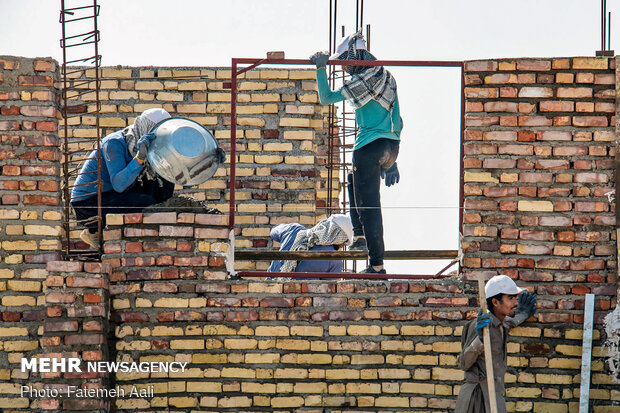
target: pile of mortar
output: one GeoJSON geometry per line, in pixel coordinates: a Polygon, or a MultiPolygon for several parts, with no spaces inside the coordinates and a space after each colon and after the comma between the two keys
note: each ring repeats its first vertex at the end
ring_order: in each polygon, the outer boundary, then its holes
{"type": "Polygon", "coordinates": [[[167,212],[203,213],[208,214],[223,214],[220,211],[207,205],[203,201],[199,201],[192,197],[175,195],[171,197],[171,198],[164,202],[147,207],[143,211],[144,213],[167,212]]]}

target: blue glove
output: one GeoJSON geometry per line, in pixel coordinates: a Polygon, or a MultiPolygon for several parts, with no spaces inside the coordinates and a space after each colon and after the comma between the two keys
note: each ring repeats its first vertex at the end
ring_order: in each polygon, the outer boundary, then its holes
{"type": "Polygon", "coordinates": [[[528,316],[528,318],[534,315],[537,309],[536,303],[537,299],[533,293],[528,292],[524,292],[518,296],[518,304],[517,311],[525,312],[528,316]]]}
{"type": "Polygon", "coordinates": [[[384,171],[381,171],[381,178],[385,178],[385,185],[389,187],[399,182],[400,176],[397,166],[397,165],[396,161],[390,168],[384,171]]]}
{"type": "Polygon", "coordinates": [[[147,133],[140,138],[137,143],[138,152],[136,155],[141,164],[146,159],[147,151],[149,146],[151,142],[155,137],[155,135],[151,133],[147,133]]]}
{"type": "Polygon", "coordinates": [[[482,314],[482,310],[480,309],[479,308],[476,326],[476,332],[478,336],[481,341],[483,340],[483,328],[489,326],[491,321],[489,313],[482,314]]]}
{"type": "Polygon", "coordinates": [[[322,67],[326,67],[326,65],[329,59],[329,53],[325,52],[317,52],[311,56],[310,60],[316,65],[317,69],[322,67]]]}
{"type": "Polygon", "coordinates": [[[226,159],[226,155],[223,149],[219,148],[217,150],[218,161],[219,159],[220,164],[222,164],[224,163],[226,159]]]}

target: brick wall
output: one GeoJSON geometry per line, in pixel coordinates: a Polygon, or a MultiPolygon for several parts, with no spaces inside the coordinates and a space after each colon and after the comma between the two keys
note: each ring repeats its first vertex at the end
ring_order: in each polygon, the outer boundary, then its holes
{"type": "MultiPolygon", "coordinates": [[[[327,170],[324,166],[326,161],[326,138],[323,128],[323,108],[318,103],[314,70],[256,69],[241,75],[238,88],[237,183],[236,191],[237,209],[236,226],[241,229],[237,242],[238,248],[254,248],[271,247],[270,228],[279,223],[296,222],[313,226],[325,212],[327,170]]],[[[138,114],[149,107],[162,107],[175,116],[185,117],[197,121],[213,132],[221,147],[230,155],[230,89],[224,89],[224,82],[230,81],[231,71],[225,68],[193,68],[136,67],[132,68],[103,68],[100,97],[102,103],[100,123],[102,127],[102,136],[129,125],[138,114]]],[[[228,163],[216,172],[214,178],[194,188],[176,188],[178,193],[191,195],[228,214],[228,163]]],[[[85,114],[71,119],[69,135],[74,138],[90,138],[95,136],[94,116],[85,114]]],[[[84,113],[93,109],[94,92],[80,96],[84,113]]],[[[237,262],[237,269],[266,269],[268,263],[237,262]]],[[[83,81],[94,77],[94,69],[71,82],[82,83],[84,88],[91,86],[83,81]]],[[[93,146],[85,143],[72,143],[71,148],[93,146]]],[[[338,198],[339,186],[336,178],[334,196],[338,198]]]]}
{"type": "Polygon", "coordinates": [[[43,285],[46,277],[45,262],[59,258],[61,216],[59,186],[59,152],[57,146],[57,116],[55,83],[58,79],[56,62],[48,58],[32,59],[18,57],[0,56],[0,311],[2,318],[0,328],[0,408],[28,408],[28,399],[7,398],[19,391],[19,383],[25,383],[27,378],[14,368],[22,356],[30,357],[41,352],[40,341],[42,323],[45,317],[43,285]]]}

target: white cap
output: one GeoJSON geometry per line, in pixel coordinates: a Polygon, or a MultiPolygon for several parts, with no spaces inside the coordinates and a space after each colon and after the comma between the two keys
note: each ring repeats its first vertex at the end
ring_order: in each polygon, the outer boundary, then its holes
{"type": "Polygon", "coordinates": [[[351,245],[353,241],[353,228],[351,220],[348,215],[339,214],[335,214],[328,217],[341,228],[348,238],[348,245],[351,245]]]}
{"type": "Polygon", "coordinates": [[[140,115],[147,119],[156,124],[165,119],[167,119],[171,117],[171,116],[166,110],[159,108],[151,108],[146,110],[140,115]]]}
{"type": "MultiPolygon", "coordinates": [[[[335,60],[342,54],[347,51],[348,51],[351,38],[357,33],[354,33],[342,39],[340,43],[337,47],[335,53],[328,58],[331,60],[335,60]]],[[[367,50],[366,43],[363,38],[357,38],[356,41],[355,46],[357,50],[367,50]]]]}
{"type": "Polygon", "coordinates": [[[486,283],[485,288],[485,296],[489,298],[493,297],[499,294],[516,295],[524,291],[526,289],[518,287],[514,281],[510,277],[506,275],[498,275],[493,277],[486,283]]]}

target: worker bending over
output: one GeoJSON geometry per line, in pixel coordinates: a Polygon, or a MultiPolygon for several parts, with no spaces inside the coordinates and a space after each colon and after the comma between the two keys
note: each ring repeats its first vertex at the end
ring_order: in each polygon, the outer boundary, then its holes
{"type": "Polygon", "coordinates": [[[136,118],[133,124],[124,129],[108,135],[100,143],[100,155],[97,150],[92,151],[80,170],[71,194],[71,204],[78,220],[87,228],[80,234],[80,238],[92,247],[97,248],[98,236],[97,232],[98,224],[96,220],[88,220],[97,215],[97,183],[99,159],[103,160],[100,173],[102,184],[101,200],[103,224],[105,227],[105,218],[107,213],[116,213],[121,214],[139,212],[147,206],[166,201],[173,195],[174,185],[157,175],[148,163],[146,156],[150,141],[154,136],[149,133],[157,123],[171,117],[167,111],[155,107],[145,111],[136,118]]]}
{"type": "Polygon", "coordinates": [[[489,396],[487,383],[483,341],[483,328],[488,327],[489,331],[493,365],[493,370],[498,413],[506,413],[506,406],[504,396],[504,376],[507,368],[506,355],[506,337],[510,329],[521,324],[536,313],[536,296],[518,287],[512,279],[505,275],[499,275],[491,278],[485,285],[485,292],[489,313],[483,314],[481,309],[476,320],[472,320],[464,326],[461,342],[462,346],[462,351],[459,357],[459,367],[465,371],[465,383],[461,386],[456,405],[455,413],[479,413],[490,412],[489,396]]]}
{"type": "MultiPolygon", "coordinates": [[[[272,229],[270,235],[273,240],[280,243],[280,251],[335,251],[345,244],[350,245],[353,237],[353,231],[351,220],[346,215],[336,214],[320,221],[315,227],[308,229],[298,223],[280,224],[272,229]]],[[[316,272],[325,273],[330,272],[341,273],[343,268],[342,260],[309,260],[297,261],[289,260],[285,261],[280,260],[271,262],[268,272],[316,272]]]]}
{"type": "Polygon", "coordinates": [[[380,198],[380,179],[384,176],[386,185],[390,186],[399,181],[399,174],[396,162],[399,150],[400,134],[403,124],[400,114],[395,80],[389,71],[381,66],[342,66],[343,70],[351,74],[351,80],[345,81],[342,88],[336,91],[331,90],[327,82],[326,65],[329,59],[360,61],[377,60],[368,50],[360,31],[343,40],[331,58],[327,52],[317,52],[310,58],[317,66],[317,86],[321,104],[327,105],[346,100],[354,107],[358,129],[352,158],[353,172],[348,176],[351,213],[355,239],[350,250],[369,250],[369,266],[361,273],[386,273],[383,264],[384,253],[383,228],[380,198]]]}

